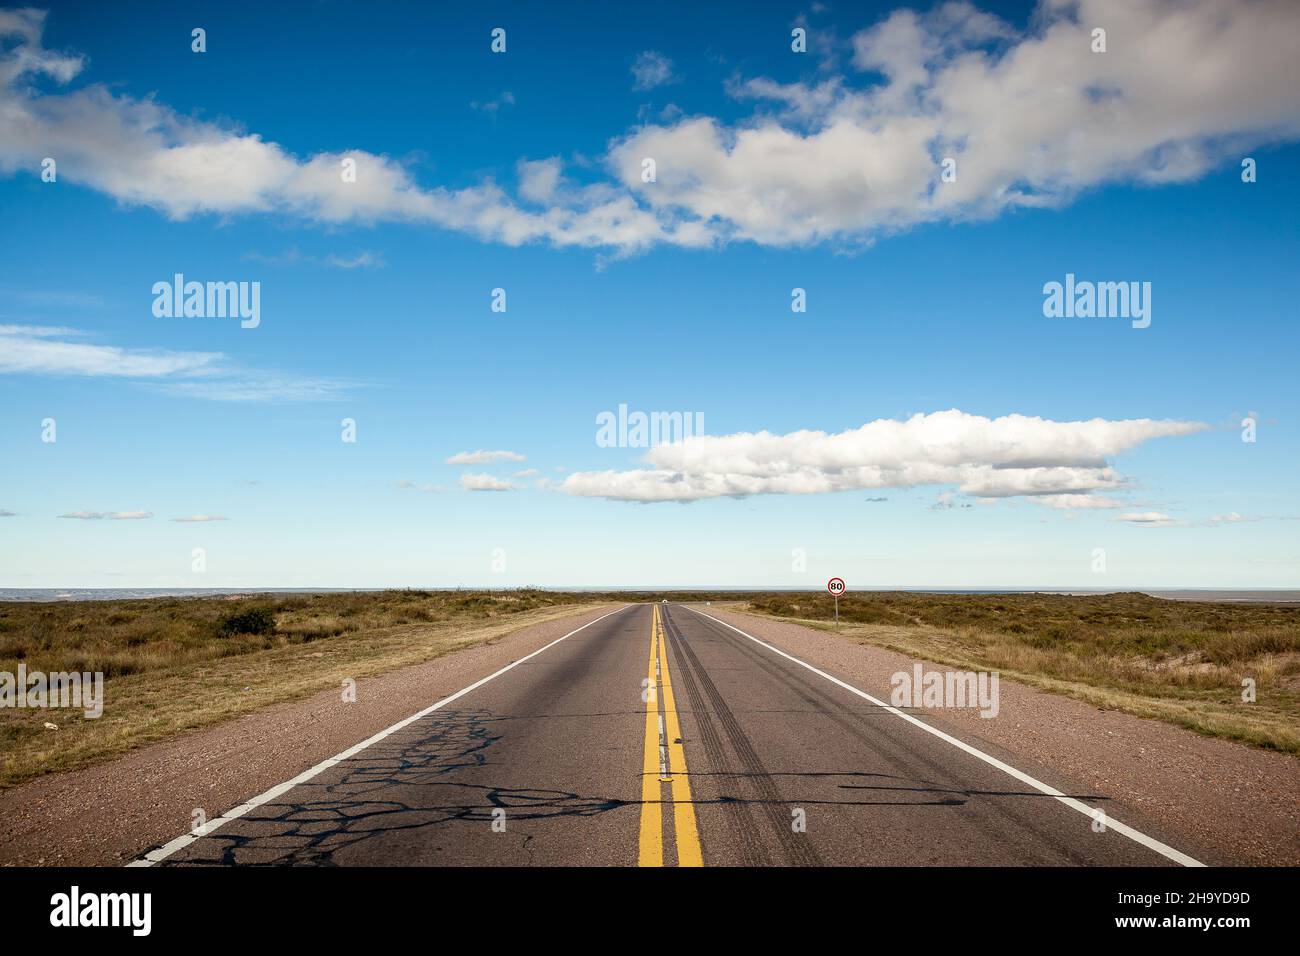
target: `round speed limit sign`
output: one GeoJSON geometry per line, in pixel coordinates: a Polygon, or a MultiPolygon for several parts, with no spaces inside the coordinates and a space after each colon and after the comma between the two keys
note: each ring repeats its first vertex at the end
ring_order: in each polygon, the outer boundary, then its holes
{"type": "Polygon", "coordinates": [[[838,577],[834,577],[827,582],[827,591],[832,595],[837,597],[843,594],[846,590],[846,585],[843,579],[838,577]]]}

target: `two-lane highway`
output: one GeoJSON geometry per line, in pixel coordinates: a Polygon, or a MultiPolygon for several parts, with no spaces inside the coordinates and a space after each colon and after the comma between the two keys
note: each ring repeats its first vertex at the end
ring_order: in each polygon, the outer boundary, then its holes
{"type": "Polygon", "coordinates": [[[1195,863],[1174,850],[1113,820],[1100,827],[1087,810],[1105,804],[1105,795],[1060,792],[969,744],[926,728],[924,715],[903,714],[694,607],[635,604],[602,617],[389,730],[210,823],[207,833],[182,837],[148,855],[147,863],[187,864],[478,865],[1102,865],[1195,863]]]}

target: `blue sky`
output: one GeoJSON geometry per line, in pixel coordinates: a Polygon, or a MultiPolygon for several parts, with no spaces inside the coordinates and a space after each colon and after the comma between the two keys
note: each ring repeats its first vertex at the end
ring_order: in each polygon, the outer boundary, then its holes
{"type": "Polygon", "coordinates": [[[997,587],[1300,587],[1295,377],[1300,127],[1293,6],[1089,2],[1074,11],[1013,5],[678,6],[633,16],[615,6],[486,5],[463,13],[411,4],[48,6],[48,14],[0,12],[0,94],[18,117],[0,134],[0,448],[0,587],[803,585],[997,587]],[[1042,286],[1065,278],[1151,283],[1152,325],[1136,330],[1126,318],[1045,318],[1042,286]],[[262,321],[154,317],[152,286],[180,272],[191,280],[260,282],[262,321]],[[707,440],[664,449],[598,447],[595,416],[618,408],[702,412],[707,440]],[[504,449],[524,458],[454,466],[448,457],[504,449]],[[958,183],[938,184],[938,159],[956,155],[958,183]],[[1094,23],[1107,24],[1107,53],[1086,49],[1094,23]],[[333,174],[347,156],[359,160],[357,184],[333,174]],[[656,158],[658,182],[639,182],[640,158],[656,158]],[[809,53],[790,51],[793,28],[807,29],[809,53]],[[507,29],[506,53],[489,51],[491,29],[507,29]],[[791,312],[791,289],[806,289],[807,312],[791,312]],[[193,27],[207,30],[207,52],[191,51],[193,27]],[[1257,182],[1242,182],[1242,157],[1257,161],[1257,182]],[[1244,416],[1257,418],[1257,441],[1242,442],[1244,416]],[[57,181],[41,181],[42,158],[57,160],[57,181]],[[490,310],[492,289],[506,289],[507,312],[490,310]],[[356,420],[357,441],[340,440],[342,419],[356,420]]]}

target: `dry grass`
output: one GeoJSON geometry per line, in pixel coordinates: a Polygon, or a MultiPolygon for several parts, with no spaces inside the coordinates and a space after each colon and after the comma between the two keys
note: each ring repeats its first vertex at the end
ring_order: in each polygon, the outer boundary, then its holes
{"type": "MultiPolygon", "coordinates": [[[[840,599],[841,635],[847,639],[882,646],[952,667],[999,671],[1007,677],[1108,708],[1161,719],[1204,733],[1300,755],[1300,606],[1171,601],[1140,594],[1087,595],[949,595],[902,593],[854,593],[840,599]],[[1247,677],[1256,681],[1256,702],[1242,702],[1243,682],[1247,677]]],[[[833,628],[833,600],[827,595],[786,593],[755,596],[748,601],[749,610],[825,629],[833,628]]]]}
{"type": "Polygon", "coordinates": [[[524,627],[606,602],[595,596],[523,590],[484,593],[400,591],[306,595],[253,595],[241,598],[176,598],[64,603],[0,603],[0,672],[15,672],[20,662],[30,671],[104,673],[104,715],[91,720],[74,710],[0,708],[0,788],[41,774],[74,769],[168,737],[340,685],[345,676],[358,679],[403,666],[424,662],[460,648],[487,642],[524,627]],[[222,622],[253,608],[267,609],[274,617],[274,630],[264,634],[223,634],[222,622]],[[43,727],[47,720],[58,725],[57,732],[43,727]]]}
{"type": "MultiPolygon", "coordinates": [[[[338,687],[345,676],[357,679],[427,660],[587,607],[624,600],[739,601],[756,612],[829,629],[833,605],[829,596],[800,593],[581,594],[522,590],[493,592],[405,591],[48,603],[0,603],[0,672],[15,672],[20,662],[30,670],[103,672],[106,702],[104,716],[89,721],[76,711],[0,709],[0,788],[43,773],[67,770],[274,704],[338,687]],[[230,633],[222,625],[238,612],[269,610],[274,627],[266,633],[230,633]],[[47,719],[59,725],[57,732],[43,729],[47,719]]],[[[996,669],[1011,678],[1107,707],[1170,721],[1206,733],[1300,755],[1300,607],[1165,601],[1137,594],[1099,596],[878,594],[856,593],[841,599],[842,636],[964,669],[996,669]],[[1240,700],[1243,676],[1257,681],[1258,702],[1246,705],[1240,700]]]]}

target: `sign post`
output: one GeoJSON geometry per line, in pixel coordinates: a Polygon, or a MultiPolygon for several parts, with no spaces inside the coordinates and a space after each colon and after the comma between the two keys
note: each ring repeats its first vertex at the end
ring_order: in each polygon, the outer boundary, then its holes
{"type": "Polygon", "coordinates": [[[838,597],[846,591],[846,585],[843,579],[838,577],[832,577],[827,584],[827,590],[835,598],[835,620],[836,626],[838,629],[838,597]]]}

